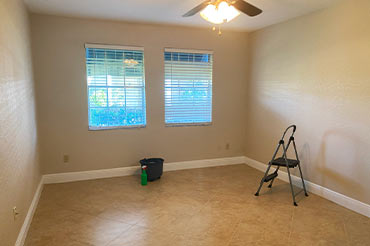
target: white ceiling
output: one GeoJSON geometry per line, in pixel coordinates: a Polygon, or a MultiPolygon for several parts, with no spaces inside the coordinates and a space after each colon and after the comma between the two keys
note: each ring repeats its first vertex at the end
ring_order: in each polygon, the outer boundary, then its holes
{"type": "MultiPolygon", "coordinates": [[[[134,22],[144,22],[207,27],[213,26],[201,18],[198,14],[192,17],[184,18],[181,16],[186,12],[202,2],[204,0],[24,0],[28,6],[31,12],[66,16],[83,17],[119,20],[134,22]]],[[[224,29],[232,29],[246,31],[255,30],[296,17],[327,7],[332,4],[341,0],[246,0],[250,3],[265,11],[257,17],[249,17],[243,14],[238,17],[230,23],[224,24],[224,29]]]]}

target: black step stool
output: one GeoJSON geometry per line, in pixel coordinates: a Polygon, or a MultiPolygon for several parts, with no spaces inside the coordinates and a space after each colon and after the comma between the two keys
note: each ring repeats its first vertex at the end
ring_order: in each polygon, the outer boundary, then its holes
{"type": "Polygon", "coordinates": [[[285,131],[276,149],[271,161],[269,163],[266,171],[264,176],[261,181],[258,190],[255,194],[255,196],[258,196],[264,182],[270,182],[268,187],[271,188],[273,183],[275,179],[278,175],[279,168],[282,166],[287,168],[288,175],[290,184],[293,201],[294,206],[297,206],[291,178],[290,170],[288,169],[298,167],[300,174],[304,191],[306,196],[309,196],[306,190],[299,159],[294,138],[294,134],[296,130],[296,126],[291,124],[285,131]],[[292,142],[295,151],[296,159],[288,159],[287,154],[288,148],[292,142]],[[293,131],[290,137],[287,145],[285,146],[284,138],[287,132],[291,128],[293,128],[293,131]],[[276,158],[276,156],[281,146],[283,147],[283,153],[282,157],[276,158]],[[272,174],[268,174],[271,166],[277,166],[276,170],[272,174]]]}

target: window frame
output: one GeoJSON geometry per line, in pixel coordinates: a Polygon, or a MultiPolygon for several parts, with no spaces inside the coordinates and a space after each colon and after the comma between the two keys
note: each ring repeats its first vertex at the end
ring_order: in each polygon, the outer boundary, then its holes
{"type": "Polygon", "coordinates": [[[201,50],[196,49],[178,48],[164,48],[163,53],[164,64],[163,64],[164,71],[163,78],[164,100],[164,119],[165,127],[182,127],[203,126],[209,126],[213,125],[213,98],[214,92],[213,94],[213,89],[214,69],[213,71],[214,63],[214,51],[212,50],[200,49],[201,50]],[[166,78],[165,65],[166,67],[165,53],[168,52],[180,53],[199,54],[204,54],[211,55],[212,63],[212,71],[211,76],[212,86],[211,90],[212,94],[211,103],[211,109],[210,122],[206,122],[184,123],[167,123],[166,120],[166,93],[165,95],[166,87],[166,81],[165,83],[166,78]]]}
{"type": "Polygon", "coordinates": [[[88,119],[87,118],[88,131],[103,131],[107,130],[128,129],[137,129],[146,128],[147,122],[147,108],[146,101],[147,103],[146,96],[146,88],[145,65],[145,56],[144,47],[140,46],[113,45],[108,44],[84,43],[85,57],[85,78],[87,97],[88,119]],[[88,83],[87,65],[86,52],[86,48],[99,49],[126,50],[131,51],[129,50],[136,51],[142,51],[143,55],[143,75],[142,75],[144,83],[143,87],[144,91],[143,104],[144,102],[145,124],[136,125],[116,126],[106,126],[102,127],[90,126],[90,106],[89,89],[90,87],[88,83]]]}

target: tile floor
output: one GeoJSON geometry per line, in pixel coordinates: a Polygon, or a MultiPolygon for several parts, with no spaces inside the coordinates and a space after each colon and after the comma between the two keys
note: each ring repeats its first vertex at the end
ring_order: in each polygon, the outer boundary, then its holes
{"type": "Polygon", "coordinates": [[[134,176],[49,185],[45,186],[27,238],[25,245],[77,246],[96,245],[100,246],[183,245],[195,246],[199,245],[226,246],[249,245],[370,245],[370,219],[312,194],[308,198],[301,193],[297,197],[299,207],[293,207],[288,184],[278,180],[271,191],[265,185],[258,198],[253,195],[257,189],[262,173],[245,165],[229,166],[168,172],[159,180],[142,187],[139,182],[139,178],[134,176]]]}

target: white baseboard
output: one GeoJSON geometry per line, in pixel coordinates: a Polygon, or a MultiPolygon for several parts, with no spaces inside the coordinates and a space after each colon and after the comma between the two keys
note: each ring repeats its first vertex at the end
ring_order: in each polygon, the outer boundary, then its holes
{"type": "MultiPolygon", "coordinates": [[[[134,175],[140,173],[140,167],[133,167],[127,167],[108,169],[66,173],[48,174],[43,176],[43,181],[45,184],[60,183],[78,181],[105,178],[134,175]]],[[[164,164],[164,171],[171,171],[188,169],[209,167],[231,165],[244,163],[260,171],[265,172],[266,168],[266,165],[262,163],[247,157],[241,156],[237,157],[234,157],[211,159],[188,161],[167,163],[164,164]]],[[[370,218],[370,205],[364,203],[341,194],[306,180],[305,181],[306,187],[308,191],[327,199],[347,208],[366,216],[370,218]]],[[[294,185],[302,188],[302,184],[299,177],[292,175],[292,181],[294,185]]],[[[278,177],[280,179],[286,182],[289,182],[287,173],[282,171],[278,177]]],[[[271,171],[275,170],[272,167],[271,171]]]]}
{"type": "Polygon", "coordinates": [[[41,195],[43,187],[43,177],[42,177],[37,188],[30,206],[20,231],[17,238],[15,245],[16,246],[23,246],[30,226],[32,221],[33,216],[35,212],[41,195]]]}
{"type": "Polygon", "coordinates": [[[165,163],[164,166],[164,171],[169,171],[182,170],[189,169],[202,168],[209,167],[222,166],[240,164],[244,164],[245,162],[245,158],[244,156],[240,156],[238,157],[229,157],[225,158],[209,159],[200,160],[188,161],[179,162],[165,163]]]}
{"type": "Polygon", "coordinates": [[[126,176],[133,175],[139,173],[140,170],[139,167],[121,167],[123,168],[118,168],[106,169],[86,171],[76,172],[59,173],[53,174],[48,174],[44,175],[44,184],[62,183],[78,181],[97,179],[106,178],[126,176]]]}
{"type": "MultiPolygon", "coordinates": [[[[94,170],[90,171],[74,172],[51,174],[44,175],[44,184],[61,183],[78,181],[87,180],[105,178],[126,176],[138,174],[140,173],[140,166],[130,166],[132,167],[127,167],[108,169],[94,170]]],[[[169,171],[199,168],[218,166],[230,165],[237,164],[241,164],[245,163],[245,156],[240,156],[238,157],[234,157],[211,159],[199,160],[178,162],[166,163],[164,165],[164,172],[169,171]]]]}
{"type": "MultiPolygon", "coordinates": [[[[351,210],[361,214],[370,218],[370,205],[367,204],[354,199],[319,185],[306,180],[305,181],[306,187],[309,192],[313,193],[338,204],[351,210]]],[[[245,163],[251,167],[264,172],[266,171],[267,165],[247,157],[245,157],[245,163]]],[[[301,178],[293,175],[291,175],[292,181],[295,186],[302,188],[301,178]]],[[[278,178],[286,182],[289,182],[288,173],[281,171],[279,174],[278,178]]],[[[272,166],[271,171],[275,170],[272,166]]]]}

